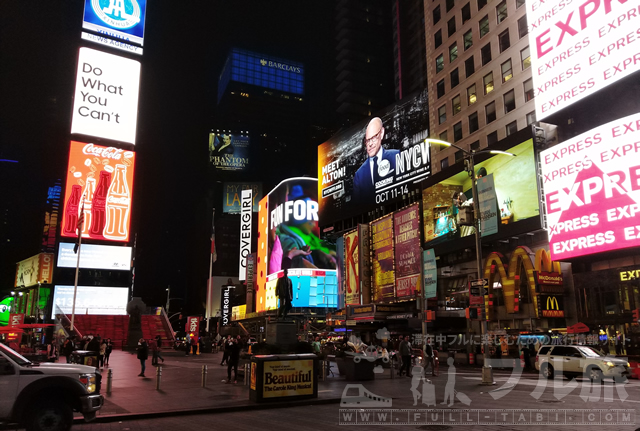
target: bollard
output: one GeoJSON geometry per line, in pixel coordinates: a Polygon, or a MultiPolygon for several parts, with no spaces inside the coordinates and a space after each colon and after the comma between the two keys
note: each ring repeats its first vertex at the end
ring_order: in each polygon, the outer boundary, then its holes
{"type": "Polygon", "coordinates": [[[158,366],[156,372],[156,390],[160,390],[161,379],[162,371],[162,367],[160,366],[158,366]]]}
{"type": "Polygon", "coordinates": [[[202,388],[204,388],[206,387],[207,377],[207,365],[203,365],[202,368],[202,388]]]}
{"type": "Polygon", "coordinates": [[[106,389],[106,393],[109,395],[111,394],[112,386],[112,369],[109,369],[107,375],[106,389]]]}
{"type": "Polygon", "coordinates": [[[250,363],[246,363],[245,365],[244,363],[244,377],[243,382],[244,386],[245,386],[249,385],[250,377],[250,363]]]}

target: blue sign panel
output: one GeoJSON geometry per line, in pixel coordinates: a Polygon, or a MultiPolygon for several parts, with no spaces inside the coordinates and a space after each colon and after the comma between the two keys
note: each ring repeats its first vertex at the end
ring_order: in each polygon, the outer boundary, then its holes
{"type": "Polygon", "coordinates": [[[85,0],[85,4],[83,24],[83,28],[89,30],[99,33],[110,38],[122,40],[129,43],[134,43],[143,46],[145,13],[146,11],[146,0],[85,0]]]}

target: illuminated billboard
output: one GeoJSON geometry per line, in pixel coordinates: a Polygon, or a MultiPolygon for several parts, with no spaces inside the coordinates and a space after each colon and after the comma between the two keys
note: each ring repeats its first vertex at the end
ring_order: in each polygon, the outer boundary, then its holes
{"type": "Polygon", "coordinates": [[[611,84],[637,71],[640,67],[640,61],[634,41],[638,40],[638,25],[636,20],[639,15],[637,4],[629,2],[581,0],[576,2],[566,1],[553,2],[533,1],[526,3],[529,34],[531,61],[536,110],[536,117],[538,121],[611,84]]]}
{"type": "Polygon", "coordinates": [[[84,47],[79,50],[78,66],[76,77],[71,130],[71,134],[80,134],[122,142],[135,144],[137,121],[140,74],[140,62],[84,47]]]}
{"type": "MultiPolygon", "coordinates": [[[[110,246],[89,244],[82,244],[79,263],[80,268],[97,269],[126,270],[131,270],[132,247],[126,247],[110,246]]],[[[59,267],[76,268],[78,255],[74,251],[74,243],[61,243],[59,247],[57,265],[59,267]]]]}
{"type": "Polygon", "coordinates": [[[262,197],[262,183],[230,182],[223,182],[223,213],[241,214],[241,196],[242,190],[252,190],[252,212],[258,212],[259,202],[262,197]]]}
{"type": "Polygon", "coordinates": [[[110,0],[85,0],[83,28],[89,30],[94,31],[107,37],[129,43],[143,45],[144,30],[146,11],[146,0],[122,0],[118,1],[110,0]]]}
{"type": "Polygon", "coordinates": [[[634,114],[596,128],[546,150],[540,153],[546,209],[546,218],[550,244],[551,260],[558,261],[579,256],[640,245],[640,114],[634,114]]]}
{"type": "Polygon", "coordinates": [[[69,163],[68,165],[61,233],[62,237],[77,237],[77,229],[78,217],[84,202],[84,226],[82,234],[83,238],[118,241],[125,242],[129,240],[131,207],[133,187],[135,152],[87,143],[72,141],[70,147],[69,163]]]}
{"type": "MultiPolygon", "coordinates": [[[[482,190],[484,186],[483,179],[493,177],[493,190],[496,198],[490,201],[493,207],[483,212],[487,217],[497,217],[497,234],[501,232],[504,227],[532,217],[540,217],[540,210],[534,150],[532,140],[530,139],[506,151],[516,154],[516,157],[497,155],[475,165],[478,182],[478,189],[482,190]]],[[[423,190],[423,219],[425,242],[431,242],[430,247],[444,241],[475,234],[474,226],[460,226],[458,213],[465,207],[472,209],[472,194],[470,177],[465,170],[423,190]]],[[[480,206],[485,203],[481,199],[480,206]]]]}
{"type": "Polygon", "coordinates": [[[39,283],[48,284],[52,282],[54,254],[50,253],[41,253],[24,260],[16,263],[16,271],[14,287],[25,287],[34,286],[39,283]]]}
{"type": "Polygon", "coordinates": [[[400,201],[416,190],[415,183],[431,175],[430,144],[425,140],[428,136],[428,126],[427,93],[423,92],[406,102],[391,107],[379,117],[363,122],[341,134],[332,138],[318,147],[318,197],[323,224],[327,225],[352,215],[363,213],[376,207],[400,201]]]}
{"type": "Polygon", "coordinates": [[[421,248],[420,217],[419,204],[417,203],[405,209],[394,213],[394,229],[395,259],[396,297],[413,297],[417,291],[420,291],[421,275],[421,248]]]}
{"type": "Polygon", "coordinates": [[[371,223],[372,249],[373,283],[372,302],[376,303],[381,302],[391,302],[395,297],[395,273],[394,266],[395,262],[394,255],[394,239],[393,216],[391,214],[371,223]]]}
{"type": "MultiPolygon", "coordinates": [[[[129,288],[123,287],[77,286],[77,290],[75,310],[76,314],[104,315],[127,315],[126,306],[128,302],[129,288]]],[[[54,296],[53,301],[54,305],[51,318],[54,319],[56,310],[60,310],[65,314],[71,316],[73,306],[74,286],[56,285],[54,291],[54,296]]]]}
{"type": "Polygon", "coordinates": [[[209,160],[211,164],[216,170],[229,171],[245,171],[249,165],[249,149],[250,140],[248,135],[225,133],[209,133],[209,160]]]}
{"type": "Polygon", "coordinates": [[[282,182],[260,201],[259,222],[258,267],[258,286],[256,292],[256,310],[260,311],[278,308],[275,291],[276,280],[283,275],[282,269],[288,265],[288,274],[293,284],[293,307],[337,307],[337,269],[335,245],[320,239],[317,196],[317,180],[310,178],[292,178],[282,182]]]}

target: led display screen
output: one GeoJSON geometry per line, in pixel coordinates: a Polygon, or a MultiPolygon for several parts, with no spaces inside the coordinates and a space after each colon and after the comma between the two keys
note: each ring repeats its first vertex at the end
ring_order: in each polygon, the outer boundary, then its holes
{"type": "MultiPolygon", "coordinates": [[[[131,270],[132,247],[127,247],[110,246],[89,244],[82,244],[81,248],[79,268],[98,269],[131,270]]],[[[74,252],[74,243],[60,243],[58,254],[57,267],[75,268],[77,265],[77,259],[78,255],[74,252]]]]}
{"type": "Polygon", "coordinates": [[[558,261],[579,256],[640,245],[640,114],[634,114],[596,128],[544,151],[540,154],[546,209],[546,218],[549,237],[551,260],[558,261]]]}
{"type": "Polygon", "coordinates": [[[79,49],[79,54],[72,117],[71,133],[98,137],[126,143],[135,144],[137,121],[140,72],[140,62],[88,48],[79,49]]]}
{"type": "MultiPolygon", "coordinates": [[[[126,306],[128,302],[128,298],[129,288],[124,287],[77,286],[75,314],[106,315],[127,315],[126,306]]],[[[55,318],[55,314],[58,309],[68,316],[72,313],[74,290],[74,286],[56,285],[54,291],[52,318],[55,318]]]]}
{"type": "Polygon", "coordinates": [[[429,176],[431,172],[430,145],[426,140],[428,136],[428,110],[427,95],[424,91],[408,101],[391,107],[379,117],[372,118],[332,138],[318,147],[318,196],[320,207],[320,215],[325,225],[341,220],[351,215],[360,214],[377,207],[406,199],[408,195],[416,189],[415,183],[429,176]]]}
{"type": "Polygon", "coordinates": [[[112,39],[121,40],[128,43],[132,43],[143,45],[144,29],[146,13],[146,0],[85,0],[83,27],[85,29],[94,31],[112,39]]]}
{"type": "Polygon", "coordinates": [[[640,66],[637,47],[640,37],[638,27],[640,12],[636,3],[621,1],[578,0],[549,2],[539,1],[526,2],[530,52],[536,110],[536,117],[538,121],[615,82],[637,71],[640,66]]]}
{"type": "Polygon", "coordinates": [[[69,163],[68,165],[61,233],[62,237],[77,237],[78,217],[84,206],[84,224],[82,234],[84,238],[127,242],[129,240],[130,218],[133,187],[135,153],[131,151],[72,141],[70,147],[69,163]]]}

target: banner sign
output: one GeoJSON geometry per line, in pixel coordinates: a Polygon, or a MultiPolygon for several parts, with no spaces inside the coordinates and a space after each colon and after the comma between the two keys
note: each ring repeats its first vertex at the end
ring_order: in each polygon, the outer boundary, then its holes
{"type": "Polygon", "coordinates": [[[359,259],[359,248],[358,231],[355,230],[344,235],[345,261],[345,305],[355,305],[360,304],[361,299],[360,290],[359,259]]]}
{"type": "Polygon", "coordinates": [[[209,160],[216,170],[229,171],[246,171],[249,165],[249,149],[250,141],[249,136],[239,134],[217,133],[209,133],[209,160]]]}
{"type": "MultiPolygon", "coordinates": [[[[80,268],[96,269],[131,270],[132,247],[128,247],[108,246],[104,245],[82,244],[80,256],[80,268]]],[[[77,264],[77,259],[78,255],[74,253],[74,243],[64,243],[60,242],[59,247],[57,266],[67,268],[75,268],[77,264]]]]}
{"type": "Polygon", "coordinates": [[[423,251],[423,269],[424,289],[425,299],[433,298],[437,297],[437,268],[436,257],[434,249],[430,249],[423,251]]]}
{"type": "Polygon", "coordinates": [[[239,280],[243,281],[246,280],[246,258],[251,252],[252,219],[253,208],[252,189],[242,190],[240,230],[240,252],[239,275],[239,280]]]}
{"type": "Polygon", "coordinates": [[[54,254],[50,253],[41,253],[24,260],[16,263],[16,271],[14,287],[24,287],[35,286],[39,282],[42,284],[48,284],[52,282],[54,254]]]}
{"type": "Polygon", "coordinates": [[[237,214],[241,213],[241,194],[243,190],[252,190],[252,212],[258,212],[259,208],[259,202],[262,197],[262,183],[225,182],[223,185],[223,213],[228,213],[237,214]]]}
{"type": "MultiPolygon", "coordinates": [[[[129,288],[124,287],[78,286],[76,300],[76,314],[117,315],[127,315],[126,306],[129,300],[129,288]]],[[[62,285],[56,285],[54,289],[54,297],[53,301],[54,305],[52,312],[52,319],[55,318],[55,310],[59,308],[65,314],[70,315],[72,311],[74,291],[74,286],[62,285]]]]}
{"type": "Polygon", "coordinates": [[[263,373],[263,398],[285,397],[307,395],[313,395],[314,377],[314,371],[313,360],[294,360],[292,361],[265,361],[263,364],[264,368],[263,373]]]}
{"type": "Polygon", "coordinates": [[[146,6],[147,0],[85,0],[83,27],[85,29],[93,31],[110,38],[140,45],[143,46],[144,29],[146,13],[146,6]]]}
{"type": "Polygon", "coordinates": [[[370,303],[372,298],[372,279],[371,256],[371,247],[370,243],[371,229],[371,225],[362,223],[358,225],[358,240],[359,244],[358,249],[360,289],[361,297],[361,303],[366,304],[370,303]]]}
{"type": "Polygon", "coordinates": [[[71,134],[80,134],[113,140],[132,144],[136,144],[136,136],[140,72],[140,62],[122,57],[83,47],[79,51],[71,130],[71,134]]]}
{"type": "Polygon", "coordinates": [[[15,314],[11,313],[9,317],[9,322],[8,327],[13,327],[24,324],[24,319],[25,315],[23,314],[15,314]]]}
{"type": "Polygon", "coordinates": [[[197,316],[191,316],[186,319],[188,320],[187,321],[185,327],[185,332],[188,334],[194,334],[196,338],[199,334],[199,330],[200,318],[197,316]]]}
{"type": "Polygon", "coordinates": [[[489,175],[477,179],[477,186],[481,225],[481,235],[482,237],[494,234],[498,232],[498,218],[496,196],[493,174],[487,174],[489,175]]]}
{"type": "Polygon", "coordinates": [[[71,141],[61,233],[62,237],[77,237],[78,218],[84,202],[84,222],[82,234],[83,238],[128,242],[129,238],[135,157],[135,153],[112,147],[106,147],[93,144],[71,141]]]}
{"type": "Polygon", "coordinates": [[[564,298],[562,294],[556,294],[552,295],[538,295],[538,305],[540,313],[539,316],[544,317],[565,317],[564,312],[564,305],[563,300],[564,298]]]}
{"type": "Polygon", "coordinates": [[[540,153],[544,187],[551,260],[562,261],[569,258],[640,245],[640,139],[640,114],[634,114],[596,128],[540,153]]]}
{"type": "Polygon", "coordinates": [[[389,302],[395,297],[394,246],[393,216],[389,215],[371,223],[373,263],[373,289],[372,302],[389,302]]]}
{"type": "Polygon", "coordinates": [[[228,285],[226,286],[222,286],[221,293],[221,326],[226,326],[230,325],[232,312],[232,300],[233,290],[236,287],[232,285],[228,285]]]}
{"type": "Polygon", "coordinates": [[[416,203],[404,210],[398,211],[394,214],[394,223],[395,245],[396,297],[402,297],[413,296],[415,292],[419,289],[418,285],[420,276],[420,248],[421,244],[420,231],[420,221],[419,204],[416,203]]]}

